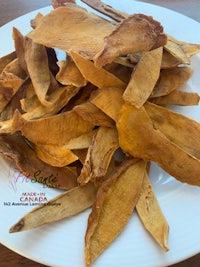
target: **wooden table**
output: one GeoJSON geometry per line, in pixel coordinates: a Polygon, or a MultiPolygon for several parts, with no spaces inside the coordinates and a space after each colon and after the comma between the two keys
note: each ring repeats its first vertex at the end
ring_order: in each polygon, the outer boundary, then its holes
{"type": "MultiPolygon", "coordinates": [[[[0,0],[0,26],[26,13],[37,9],[51,4],[50,0],[0,0]]],[[[169,8],[176,11],[186,15],[200,22],[200,1],[198,0],[165,0],[166,1],[160,0],[155,0],[147,1],[149,0],[143,1],[142,0],[139,2],[146,2],[159,5],[165,7],[169,8]]],[[[0,267],[20,267],[24,266],[29,267],[45,267],[45,266],[25,258],[11,251],[0,244],[0,267]]],[[[171,266],[172,267],[200,267],[200,254],[199,254],[187,260],[171,266]]]]}

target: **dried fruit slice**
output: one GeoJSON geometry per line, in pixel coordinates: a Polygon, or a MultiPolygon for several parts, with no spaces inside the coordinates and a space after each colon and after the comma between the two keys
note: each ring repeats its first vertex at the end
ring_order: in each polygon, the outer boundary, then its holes
{"type": "Polygon", "coordinates": [[[125,102],[120,111],[118,116],[117,127],[119,138],[119,143],[121,148],[126,152],[130,153],[132,156],[142,158],[147,161],[154,161],[158,163],[164,170],[177,179],[183,183],[187,183],[193,185],[200,185],[200,179],[199,175],[200,169],[200,161],[196,158],[182,149],[169,139],[158,129],[154,125],[144,108],[137,109],[133,106],[125,102]]]}
{"type": "Polygon", "coordinates": [[[97,193],[97,196],[91,213],[88,220],[88,225],[85,238],[85,259],[87,267],[91,265],[94,261],[110,244],[120,233],[124,228],[128,221],[133,211],[138,199],[140,191],[141,191],[146,164],[144,161],[132,159],[123,162],[121,166],[116,169],[100,187],[97,193]]]}

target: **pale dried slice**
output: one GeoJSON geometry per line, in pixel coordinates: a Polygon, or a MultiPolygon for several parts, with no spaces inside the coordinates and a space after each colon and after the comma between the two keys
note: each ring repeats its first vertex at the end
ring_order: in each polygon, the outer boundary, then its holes
{"type": "Polygon", "coordinates": [[[151,17],[141,14],[133,14],[128,17],[121,22],[112,33],[105,38],[104,45],[100,51],[95,55],[94,59],[95,65],[100,67],[112,62],[116,57],[127,54],[132,53],[142,52],[157,48],[164,45],[166,43],[167,39],[166,35],[163,32],[163,28],[160,23],[155,20],[151,17]]]}
{"type": "Polygon", "coordinates": [[[168,251],[169,250],[168,245],[168,241],[169,227],[165,217],[160,207],[155,195],[149,179],[147,173],[145,173],[144,178],[142,189],[140,193],[140,195],[136,205],[136,209],[139,216],[143,224],[146,229],[152,236],[155,240],[161,247],[164,251],[168,251]]]}
{"type": "Polygon", "coordinates": [[[45,118],[41,118],[36,120],[25,120],[20,113],[16,111],[14,115],[13,120],[12,126],[13,132],[17,131],[21,131],[24,136],[35,144],[40,145],[45,145],[49,144],[54,145],[63,145],[71,139],[79,136],[90,131],[94,128],[94,124],[83,119],[73,110],[66,112],[62,113],[45,118]],[[34,130],[37,129],[37,131],[34,130]]]}
{"type": "Polygon", "coordinates": [[[90,183],[86,185],[81,187],[76,187],[64,193],[60,194],[56,197],[50,200],[44,204],[40,206],[35,208],[26,214],[15,224],[11,227],[9,231],[10,233],[19,232],[36,228],[41,226],[47,224],[68,218],[77,214],[85,210],[90,207],[93,203],[95,199],[96,193],[96,189],[93,184],[90,183]]]}
{"type": "Polygon", "coordinates": [[[184,150],[169,139],[159,129],[155,128],[154,124],[151,120],[144,108],[137,109],[133,106],[125,102],[120,111],[118,116],[117,127],[119,138],[119,143],[121,148],[127,153],[131,154],[132,156],[142,158],[147,161],[152,161],[156,162],[167,172],[175,178],[184,183],[187,183],[193,185],[200,185],[200,179],[199,175],[200,169],[200,160],[189,154],[184,150]]]}
{"type": "Polygon", "coordinates": [[[188,153],[189,153],[200,160],[200,123],[183,115],[166,108],[147,102],[144,106],[148,114],[153,122],[155,128],[159,129],[168,138],[183,149],[188,153]]]}
{"type": "Polygon", "coordinates": [[[144,104],[151,94],[160,75],[161,62],[162,58],[162,53],[163,49],[164,48],[160,47],[151,51],[143,52],[138,64],[136,68],[133,72],[132,76],[127,86],[123,95],[123,99],[138,108],[139,108],[144,104]],[[142,74],[145,73],[145,75],[142,74]]]}
{"type": "Polygon", "coordinates": [[[190,106],[194,105],[198,105],[200,99],[198,94],[196,93],[188,92],[180,90],[175,90],[173,91],[167,95],[153,98],[149,99],[152,100],[150,101],[158,105],[164,106],[171,105],[190,106]]]}
{"type": "Polygon", "coordinates": [[[48,47],[58,48],[65,51],[72,49],[81,54],[91,58],[100,50],[103,45],[103,40],[105,36],[109,34],[114,29],[114,25],[108,21],[105,20],[96,15],[89,13],[84,9],[75,5],[73,6],[59,7],[50,12],[49,14],[45,15],[36,29],[29,33],[27,37],[31,38],[34,42],[42,44],[48,47]]]}
{"type": "Polygon", "coordinates": [[[88,225],[85,238],[85,256],[86,266],[89,267],[102,252],[109,246],[125,227],[131,216],[137,202],[142,186],[146,164],[144,161],[131,159],[123,162],[121,166],[116,169],[100,187],[97,193],[97,197],[88,220],[88,225]]]}
{"type": "Polygon", "coordinates": [[[78,179],[79,184],[84,184],[89,182],[91,180],[95,182],[96,178],[105,176],[107,172],[109,166],[113,155],[119,146],[118,140],[118,136],[116,128],[100,127],[97,132],[93,139],[93,141],[88,150],[88,152],[80,175],[78,179]]]}
{"type": "Polygon", "coordinates": [[[70,167],[64,167],[60,168],[51,166],[45,163],[38,158],[30,145],[21,135],[17,134],[13,135],[9,134],[10,135],[1,135],[0,138],[1,142],[0,143],[0,154],[3,156],[13,160],[20,172],[24,174],[33,181],[41,183],[47,186],[63,189],[67,190],[77,186],[77,172],[76,168],[70,167]]]}
{"type": "Polygon", "coordinates": [[[27,68],[29,75],[34,87],[37,96],[42,105],[49,107],[52,106],[52,103],[48,101],[47,93],[49,89],[51,82],[51,77],[48,63],[48,59],[46,49],[44,46],[33,42],[30,38],[26,38],[24,46],[25,52],[24,57],[25,55],[25,60],[27,68]]]}
{"type": "Polygon", "coordinates": [[[175,67],[177,68],[167,69],[161,70],[160,76],[158,81],[151,95],[151,97],[157,97],[169,94],[171,92],[183,85],[187,82],[193,73],[193,69],[192,69],[188,67],[175,67]]]}
{"type": "Polygon", "coordinates": [[[92,0],[94,1],[86,0],[80,0],[89,6],[93,8],[103,14],[106,15],[111,18],[118,22],[122,21],[122,20],[128,16],[129,15],[125,13],[115,9],[109,5],[104,4],[102,1],[98,0],[92,0]]]}
{"type": "Polygon", "coordinates": [[[118,113],[121,107],[124,102],[122,97],[123,95],[124,90],[119,88],[115,88],[109,87],[111,88],[106,88],[98,90],[97,92],[93,93],[91,98],[90,101],[92,103],[100,109],[106,114],[110,117],[115,121],[117,120],[118,113]]]}
{"type": "Polygon", "coordinates": [[[82,56],[74,51],[70,50],[69,54],[82,74],[85,79],[99,88],[110,87],[125,88],[126,84],[121,80],[117,77],[115,76],[111,73],[102,68],[96,67],[93,62],[92,62],[85,57],[82,56]]]}
{"type": "Polygon", "coordinates": [[[65,61],[61,61],[57,62],[57,63],[59,67],[59,71],[56,75],[56,80],[60,82],[61,84],[66,85],[72,85],[78,87],[82,87],[86,85],[86,81],[73,61],[69,60],[65,61]]]}

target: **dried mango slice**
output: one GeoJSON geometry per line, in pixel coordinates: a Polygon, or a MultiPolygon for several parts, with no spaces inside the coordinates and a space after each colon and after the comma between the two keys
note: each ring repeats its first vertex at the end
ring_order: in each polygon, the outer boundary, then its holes
{"type": "Polygon", "coordinates": [[[0,73],[1,73],[8,63],[12,62],[15,58],[16,60],[16,52],[14,51],[0,58],[0,73]]]}
{"type": "Polygon", "coordinates": [[[56,80],[60,82],[61,84],[66,85],[72,85],[78,87],[82,87],[86,85],[86,81],[73,61],[59,61],[61,62],[57,62],[57,63],[59,67],[59,71],[56,75],[56,80]]]}
{"type": "MultiPolygon", "coordinates": [[[[63,148],[72,150],[83,149],[87,148],[91,145],[92,141],[93,138],[97,131],[97,129],[95,129],[89,132],[79,136],[75,138],[70,139],[68,142],[63,145],[63,148]]],[[[47,145],[48,149],[51,150],[51,145],[47,145]]]]}
{"type": "Polygon", "coordinates": [[[32,19],[30,23],[31,23],[31,27],[34,29],[39,25],[44,15],[40,13],[39,13],[34,17],[36,18],[32,19]]]}
{"type": "Polygon", "coordinates": [[[93,139],[93,141],[90,147],[89,147],[85,162],[81,171],[81,173],[79,177],[78,176],[78,181],[80,184],[84,184],[90,181],[91,180],[95,181],[97,177],[102,177],[106,175],[107,171],[113,155],[119,146],[118,140],[118,136],[116,128],[100,127],[97,132],[93,139]]]}
{"type": "Polygon", "coordinates": [[[93,59],[95,63],[95,65],[100,67],[112,62],[113,62],[116,57],[127,54],[132,53],[142,52],[157,48],[164,45],[166,43],[167,39],[166,35],[163,32],[163,28],[160,23],[156,21],[151,17],[141,14],[134,14],[123,20],[110,35],[106,36],[103,48],[97,53],[93,59]]]}
{"type": "Polygon", "coordinates": [[[144,106],[154,125],[154,127],[158,129],[167,136],[170,140],[195,157],[200,159],[200,123],[197,122],[183,115],[166,108],[147,102],[144,106]]]}
{"type": "Polygon", "coordinates": [[[190,64],[190,60],[188,56],[186,55],[181,46],[175,43],[168,39],[167,43],[165,44],[164,48],[175,57],[180,60],[184,64],[190,64]]]}
{"type": "Polygon", "coordinates": [[[26,98],[21,100],[21,103],[23,110],[27,112],[21,116],[27,120],[40,118],[45,117],[52,115],[54,115],[62,109],[70,100],[73,97],[79,92],[80,88],[77,88],[73,86],[64,86],[66,87],[61,87],[59,88],[50,95],[49,96],[49,100],[54,104],[50,107],[47,107],[43,106],[36,98],[35,100],[35,96],[31,97],[32,98],[26,99],[26,98]]]}
{"type": "Polygon", "coordinates": [[[27,75],[21,67],[19,63],[19,62],[18,58],[17,58],[13,60],[7,64],[3,70],[5,72],[11,73],[22,79],[24,79],[28,76],[27,75]]]}
{"type": "Polygon", "coordinates": [[[136,68],[133,72],[132,76],[125,91],[123,95],[123,99],[138,108],[139,108],[144,104],[151,94],[158,79],[160,75],[160,71],[162,58],[162,53],[163,49],[164,48],[160,47],[158,48],[147,52],[143,52],[143,53],[136,68]],[[145,75],[142,74],[145,73],[145,75]]]}
{"type": "Polygon", "coordinates": [[[196,158],[182,149],[169,139],[158,129],[154,125],[144,108],[137,109],[133,106],[125,102],[120,111],[118,116],[117,127],[119,138],[119,142],[120,146],[126,153],[130,153],[132,156],[142,158],[147,161],[152,161],[156,162],[167,172],[175,178],[184,183],[187,183],[193,185],[200,185],[200,179],[199,175],[200,169],[200,161],[196,158]]]}
{"type": "Polygon", "coordinates": [[[136,162],[133,158],[131,160],[123,162],[121,166],[116,169],[100,187],[97,193],[97,197],[88,220],[88,225],[85,238],[85,259],[87,267],[91,265],[95,260],[110,244],[120,233],[126,225],[134,209],[138,199],[140,191],[141,191],[146,164],[144,161],[140,160],[136,162]]]}
{"type": "Polygon", "coordinates": [[[51,82],[51,78],[49,69],[47,53],[45,47],[42,45],[35,43],[30,39],[26,39],[25,42],[24,46],[25,52],[25,60],[27,68],[29,75],[34,87],[37,96],[42,105],[47,106],[47,107],[52,106],[52,103],[48,101],[47,93],[49,89],[51,82]]]}
{"type": "Polygon", "coordinates": [[[121,80],[117,77],[115,76],[111,73],[102,68],[96,67],[93,62],[82,56],[74,51],[71,50],[68,52],[71,57],[82,74],[85,79],[93,84],[97,87],[99,88],[110,87],[125,88],[126,84],[121,80]]]}
{"type": "Polygon", "coordinates": [[[186,56],[190,58],[192,56],[200,52],[200,44],[190,43],[183,41],[178,40],[171,36],[168,36],[168,40],[169,40],[174,43],[178,45],[179,45],[186,55],[186,56]]]}
{"type": "Polygon", "coordinates": [[[97,106],[101,110],[115,121],[117,120],[118,113],[121,107],[124,102],[122,97],[123,95],[124,90],[119,88],[115,88],[109,87],[111,88],[106,88],[99,90],[93,94],[90,100],[90,102],[97,106]]]}
{"type": "Polygon", "coordinates": [[[144,178],[142,189],[140,193],[140,195],[136,205],[136,209],[139,216],[144,226],[147,230],[162,248],[163,250],[168,251],[169,249],[167,244],[168,242],[169,227],[165,217],[161,209],[154,193],[149,179],[147,173],[145,173],[144,178]]]}
{"type": "Polygon", "coordinates": [[[193,69],[192,69],[188,67],[176,67],[176,68],[161,70],[160,76],[158,81],[151,95],[151,97],[157,97],[161,96],[166,95],[178,88],[186,83],[193,73],[193,69]]]}
{"type": "Polygon", "coordinates": [[[37,43],[42,44],[48,47],[58,48],[65,51],[72,49],[81,54],[87,57],[91,58],[100,50],[103,45],[103,40],[105,36],[109,34],[114,29],[114,25],[108,21],[105,20],[91,13],[89,13],[84,9],[80,7],[76,6],[66,6],[57,8],[42,18],[38,26],[35,30],[31,31],[27,36],[37,43]]]}
{"type": "Polygon", "coordinates": [[[161,69],[168,69],[176,67],[181,64],[182,64],[182,61],[174,56],[164,49],[163,52],[163,56],[161,65],[161,69]]]}
{"type": "Polygon", "coordinates": [[[17,57],[19,61],[19,63],[22,69],[28,74],[27,67],[25,60],[25,37],[23,35],[17,28],[13,27],[13,31],[12,36],[13,36],[14,44],[16,52],[17,57]]]}
{"type": "Polygon", "coordinates": [[[46,118],[42,118],[35,120],[25,120],[20,113],[16,111],[14,115],[13,120],[12,126],[13,132],[17,131],[21,131],[24,136],[35,144],[42,145],[50,144],[55,145],[63,145],[71,139],[79,136],[92,130],[95,125],[93,123],[86,121],[79,116],[76,112],[72,110],[72,111],[61,113],[57,115],[51,116],[46,118]],[[37,132],[34,130],[37,129],[37,132]]]}
{"type": "Polygon", "coordinates": [[[152,98],[150,100],[152,103],[163,106],[172,105],[188,106],[197,105],[199,104],[200,97],[199,96],[197,93],[187,92],[179,90],[175,90],[170,93],[166,95],[158,97],[152,98]]]}
{"type": "Polygon", "coordinates": [[[23,84],[24,80],[15,75],[16,74],[5,72],[5,71],[0,74],[0,112],[2,112],[5,107],[12,98],[23,84]]]}
{"type": "Polygon", "coordinates": [[[76,113],[86,121],[87,121],[93,124],[93,125],[100,126],[114,127],[114,123],[112,119],[109,117],[92,103],[88,101],[82,104],[75,106],[73,109],[76,113]]]}
{"type": "Polygon", "coordinates": [[[63,167],[68,165],[78,160],[78,158],[71,150],[67,149],[66,150],[64,146],[57,146],[53,145],[55,146],[51,146],[51,149],[46,149],[46,146],[33,146],[36,153],[39,158],[40,159],[48,164],[52,166],[59,167],[63,167]]]}

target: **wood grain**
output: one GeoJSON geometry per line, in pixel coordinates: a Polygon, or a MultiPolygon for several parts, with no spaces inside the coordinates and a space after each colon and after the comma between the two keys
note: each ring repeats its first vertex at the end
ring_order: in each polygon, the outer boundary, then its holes
{"type": "MultiPolygon", "coordinates": [[[[26,13],[37,9],[51,4],[51,0],[0,0],[0,26],[1,26],[10,21],[26,13]]],[[[160,0],[155,0],[147,1],[149,0],[141,1],[139,2],[146,2],[159,5],[177,11],[190,17],[200,22],[200,1],[198,0],[165,0],[166,1],[160,0]]],[[[31,267],[44,267],[47,266],[37,263],[19,255],[0,244],[0,267],[24,267],[22,266],[31,267]]],[[[172,267],[200,267],[200,254],[197,255],[179,263],[169,266],[172,267]]]]}

